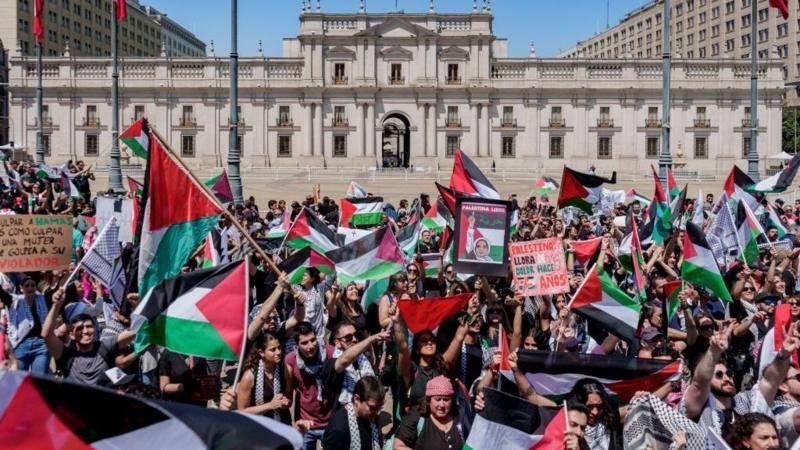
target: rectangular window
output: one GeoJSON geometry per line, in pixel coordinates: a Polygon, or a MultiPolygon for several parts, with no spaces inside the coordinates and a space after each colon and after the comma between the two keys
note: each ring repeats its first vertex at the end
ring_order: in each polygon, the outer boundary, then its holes
{"type": "Polygon", "coordinates": [[[559,136],[560,137],[550,137],[549,156],[552,159],[564,159],[563,144],[563,138],[559,136]]]}
{"type": "Polygon", "coordinates": [[[743,137],[742,146],[742,157],[743,159],[747,159],[749,155],[751,144],[751,137],[747,136],[743,137]]]}
{"type": "Polygon", "coordinates": [[[195,122],[193,112],[193,106],[189,105],[185,105],[182,107],[181,126],[194,126],[195,122]]]}
{"type": "Polygon", "coordinates": [[[448,64],[447,79],[448,83],[455,84],[460,83],[459,68],[459,64],[448,64]]]}
{"type": "Polygon", "coordinates": [[[458,106],[448,106],[447,111],[447,123],[446,125],[451,127],[456,126],[460,126],[460,121],[458,109],[458,106]]]}
{"type": "Polygon", "coordinates": [[[184,157],[195,157],[195,135],[183,135],[181,141],[181,155],[184,157]]]}
{"type": "Polygon", "coordinates": [[[85,142],[85,156],[97,156],[99,147],[98,142],[98,134],[87,134],[85,142]]]}
{"type": "Polygon", "coordinates": [[[278,137],[278,157],[292,157],[292,146],[291,135],[282,135],[278,137]]]}
{"type": "Polygon", "coordinates": [[[515,138],[512,136],[502,136],[502,152],[501,156],[504,158],[513,158],[515,155],[515,138]]]}
{"type": "Polygon", "coordinates": [[[334,106],[334,126],[340,127],[344,126],[345,127],[348,125],[347,120],[345,113],[345,106],[334,106]]]}
{"type": "Polygon", "coordinates": [[[646,158],[651,159],[657,159],[659,156],[660,147],[659,142],[659,137],[648,137],[646,141],[646,158]]]}
{"type": "Polygon", "coordinates": [[[339,83],[341,84],[346,83],[347,80],[345,74],[345,63],[336,63],[334,66],[334,83],[339,83]]]}
{"type": "Polygon", "coordinates": [[[346,136],[342,135],[335,135],[333,143],[333,157],[346,157],[347,153],[346,136]]]}
{"type": "Polygon", "coordinates": [[[277,126],[291,126],[292,124],[290,112],[290,106],[279,106],[279,113],[277,121],[277,126]]]}
{"type": "Polygon", "coordinates": [[[145,113],[145,109],[144,105],[135,105],[134,108],[134,115],[133,120],[134,122],[144,117],[145,113]]]}
{"type": "Polygon", "coordinates": [[[598,122],[598,127],[608,127],[613,126],[610,116],[610,107],[603,106],[605,107],[600,107],[599,117],[598,122]]]}
{"type": "Polygon", "coordinates": [[[446,147],[446,157],[453,157],[460,144],[460,140],[459,136],[447,136],[446,147]]]}
{"type": "Polygon", "coordinates": [[[696,107],[696,112],[695,127],[702,128],[707,128],[710,126],[710,122],[707,118],[706,111],[706,107],[696,107]]]}
{"type": "Polygon", "coordinates": [[[562,114],[562,107],[558,106],[551,107],[550,122],[550,127],[564,127],[565,123],[562,114]]]}
{"type": "Polygon", "coordinates": [[[391,84],[403,84],[404,80],[402,68],[402,64],[396,63],[391,64],[391,68],[390,79],[391,84]]]}
{"type": "Polygon", "coordinates": [[[598,137],[598,142],[597,159],[611,159],[612,155],[611,137],[598,137]]]}
{"type": "Polygon", "coordinates": [[[99,119],[97,113],[97,105],[86,105],[86,116],[84,120],[84,126],[99,126],[99,119]]]}
{"type": "Polygon", "coordinates": [[[502,126],[507,127],[511,127],[515,126],[514,115],[514,110],[513,106],[504,106],[503,109],[502,126]]]}
{"type": "MultiPolygon", "coordinates": [[[[51,135],[47,134],[42,134],[42,143],[45,156],[51,156],[51,135]]],[[[96,135],[93,136],[97,137],[96,135]]]]}
{"type": "Polygon", "coordinates": [[[695,137],[695,150],[694,155],[695,159],[708,159],[707,137],[695,137]]]}

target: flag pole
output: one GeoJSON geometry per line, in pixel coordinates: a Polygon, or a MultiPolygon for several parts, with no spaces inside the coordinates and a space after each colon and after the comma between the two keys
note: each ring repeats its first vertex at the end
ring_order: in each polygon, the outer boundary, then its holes
{"type": "Polygon", "coordinates": [[[751,90],[750,145],[749,151],[747,156],[748,164],[748,175],[753,181],[758,182],[759,178],[758,144],[757,140],[758,136],[758,80],[757,49],[758,21],[756,20],[758,11],[758,2],[751,1],[752,8],[751,15],[751,90]]]}
{"type": "Polygon", "coordinates": [[[249,310],[249,303],[250,287],[249,278],[250,280],[249,271],[249,265],[246,260],[242,263],[247,265],[245,269],[247,274],[245,278],[245,291],[247,294],[245,297],[244,331],[244,335],[242,340],[242,344],[237,364],[237,368],[232,385],[233,393],[236,391],[243,367],[243,366],[248,339],[248,327],[249,325],[248,320],[250,311],[249,310]]]}
{"type": "Polygon", "coordinates": [[[198,179],[194,173],[189,169],[183,161],[172,149],[168,142],[162,137],[158,131],[151,126],[150,130],[153,134],[161,143],[166,151],[177,160],[183,168],[192,179],[212,200],[218,208],[222,211],[224,216],[230,220],[234,226],[250,244],[254,246],[254,251],[267,263],[271,270],[279,276],[284,274],[282,270],[275,264],[272,258],[267,255],[264,251],[228,210],[219,201],[206,185],[198,179]]]}

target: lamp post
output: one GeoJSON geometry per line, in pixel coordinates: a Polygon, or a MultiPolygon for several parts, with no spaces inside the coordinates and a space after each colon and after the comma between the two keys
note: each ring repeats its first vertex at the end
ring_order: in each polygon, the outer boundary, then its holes
{"type": "Polygon", "coordinates": [[[43,140],[43,98],[42,75],[42,44],[37,41],[36,48],[37,87],[36,93],[37,95],[37,119],[38,119],[36,135],[35,162],[38,164],[44,164],[45,158],[43,140]]]}
{"type": "Polygon", "coordinates": [[[664,0],[663,23],[663,52],[662,57],[663,61],[662,76],[663,80],[662,95],[662,140],[661,151],[659,157],[659,176],[666,192],[668,191],[667,180],[667,169],[672,166],[672,157],[670,151],[670,114],[671,102],[670,98],[671,80],[671,48],[670,44],[671,36],[671,0],[664,0]]]}
{"type": "Polygon", "coordinates": [[[124,192],[124,188],[122,184],[122,177],[120,161],[119,134],[119,94],[118,83],[119,79],[118,66],[118,26],[117,11],[118,5],[116,1],[112,1],[112,18],[111,37],[112,45],[111,49],[112,59],[112,84],[111,88],[112,100],[111,130],[112,136],[112,144],[110,152],[109,180],[109,188],[116,193],[120,193],[124,192]]]}
{"type": "Polygon", "coordinates": [[[231,40],[230,63],[230,110],[228,168],[228,175],[235,204],[243,205],[242,185],[240,173],[240,154],[238,142],[239,138],[238,133],[238,64],[237,41],[237,6],[238,0],[231,0],[231,40]]]}
{"type": "Polygon", "coordinates": [[[757,50],[756,40],[757,38],[757,1],[751,0],[751,4],[752,8],[751,13],[751,89],[750,148],[747,156],[748,164],[748,176],[755,181],[759,181],[758,140],[758,113],[757,109],[758,103],[758,93],[757,89],[758,83],[757,50]]]}

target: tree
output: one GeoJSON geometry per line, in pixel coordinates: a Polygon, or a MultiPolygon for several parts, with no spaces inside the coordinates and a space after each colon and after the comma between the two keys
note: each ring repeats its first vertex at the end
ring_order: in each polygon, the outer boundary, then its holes
{"type": "Polygon", "coordinates": [[[793,155],[800,145],[800,116],[800,107],[789,107],[787,106],[783,108],[782,119],[782,150],[793,155]]]}

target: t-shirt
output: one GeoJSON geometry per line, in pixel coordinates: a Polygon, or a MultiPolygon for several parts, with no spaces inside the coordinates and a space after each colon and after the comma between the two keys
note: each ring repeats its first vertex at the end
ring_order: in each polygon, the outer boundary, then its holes
{"type": "MultiPolygon", "coordinates": [[[[158,362],[158,370],[159,376],[169,376],[171,383],[182,383],[184,387],[184,391],[176,394],[164,394],[164,399],[184,402],[188,401],[193,384],[192,370],[187,363],[187,356],[166,349],[161,355],[158,362]]],[[[195,371],[207,370],[205,362],[202,358],[195,357],[195,371]]]]}
{"type": "Polygon", "coordinates": [[[61,356],[57,362],[57,366],[67,379],[86,384],[104,386],[109,385],[110,381],[104,372],[115,365],[114,360],[118,353],[116,337],[102,338],[92,344],[92,349],[86,352],[81,352],[72,346],[65,346],[61,356]]]}
{"type": "MultiPolygon", "coordinates": [[[[322,443],[323,450],[349,450],[351,442],[347,413],[345,408],[339,408],[332,416],[324,432],[322,443]]],[[[365,419],[357,418],[361,447],[362,450],[372,450],[372,443],[371,424],[365,419]]]]}
{"type": "Polygon", "coordinates": [[[409,412],[403,419],[397,431],[395,438],[400,440],[410,448],[427,449],[440,449],[444,450],[455,449],[461,449],[464,445],[464,439],[460,432],[458,422],[454,420],[449,432],[443,432],[433,423],[431,419],[424,418],[421,430],[418,430],[420,415],[416,408],[412,408],[409,412]]]}
{"type": "MultiPolygon", "coordinates": [[[[331,418],[331,403],[323,396],[321,402],[316,381],[312,375],[307,372],[300,369],[297,363],[298,356],[296,350],[286,357],[285,363],[290,369],[294,387],[299,394],[300,414],[300,418],[304,420],[311,420],[313,423],[312,429],[317,429],[324,428],[331,418]]],[[[333,346],[321,347],[326,350],[326,357],[330,358],[333,353],[333,346]]]]}

